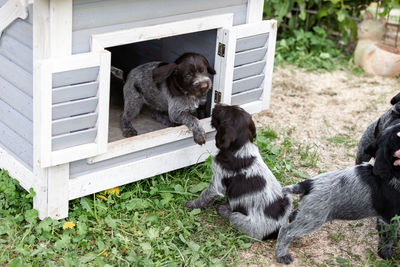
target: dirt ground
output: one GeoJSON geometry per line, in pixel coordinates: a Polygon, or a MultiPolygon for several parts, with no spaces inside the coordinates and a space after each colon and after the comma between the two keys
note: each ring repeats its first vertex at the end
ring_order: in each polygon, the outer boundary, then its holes
{"type": "MultiPolygon", "coordinates": [[[[290,134],[290,138],[304,144],[314,146],[318,153],[318,159],[317,168],[306,170],[311,176],[321,172],[330,171],[353,165],[355,161],[356,145],[366,127],[390,107],[390,100],[399,90],[399,80],[367,75],[355,75],[341,71],[319,73],[315,72],[310,72],[290,67],[279,67],[274,70],[270,109],[254,116],[258,127],[267,126],[275,130],[280,134],[290,134]],[[340,138],[341,142],[334,142],[331,138],[340,138]]],[[[298,239],[288,248],[295,260],[291,266],[324,266],[341,265],[364,266],[375,262],[374,258],[380,259],[376,254],[377,240],[375,228],[375,219],[367,219],[359,221],[337,221],[326,224],[318,231],[298,239]]],[[[274,258],[275,241],[268,242],[256,242],[247,250],[240,252],[241,266],[279,265],[274,258]]]]}

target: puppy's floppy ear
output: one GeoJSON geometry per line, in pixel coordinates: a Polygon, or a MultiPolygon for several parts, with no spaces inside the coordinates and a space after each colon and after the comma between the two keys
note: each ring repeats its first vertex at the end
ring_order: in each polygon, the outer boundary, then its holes
{"type": "Polygon", "coordinates": [[[389,180],[393,178],[392,171],[394,167],[391,159],[392,155],[388,155],[386,148],[382,147],[377,150],[375,158],[375,161],[373,169],[373,173],[383,179],[389,180]]]}
{"type": "Polygon", "coordinates": [[[374,144],[370,144],[364,151],[366,154],[370,155],[370,156],[375,158],[377,150],[377,146],[375,142],[374,144]]]}
{"type": "Polygon", "coordinates": [[[214,75],[216,74],[216,72],[208,63],[207,68],[207,70],[209,74],[214,75]]]}
{"type": "Polygon", "coordinates": [[[216,74],[216,70],[215,72],[214,68],[211,67],[207,59],[203,56],[205,63],[207,67],[207,70],[209,74],[214,75],[216,74]]]}
{"type": "Polygon", "coordinates": [[[218,148],[221,150],[228,149],[235,140],[236,138],[235,130],[228,127],[229,128],[224,129],[220,129],[217,133],[215,139],[217,148],[218,148]]]}
{"type": "Polygon", "coordinates": [[[399,93],[391,99],[390,103],[393,105],[394,105],[399,102],[400,102],[400,93],[399,93]]]}
{"type": "Polygon", "coordinates": [[[152,74],[153,79],[156,83],[160,83],[167,79],[176,69],[178,64],[172,63],[169,64],[160,64],[157,68],[153,69],[152,74]]]}
{"type": "Polygon", "coordinates": [[[257,138],[256,137],[256,128],[254,123],[252,119],[250,120],[249,129],[249,137],[251,142],[253,142],[253,139],[257,138]]]}

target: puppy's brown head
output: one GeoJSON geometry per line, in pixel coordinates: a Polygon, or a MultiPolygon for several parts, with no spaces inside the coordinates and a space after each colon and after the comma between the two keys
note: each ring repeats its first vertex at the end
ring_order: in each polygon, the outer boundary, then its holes
{"type": "Polygon", "coordinates": [[[247,141],[253,142],[253,140],[256,136],[256,128],[250,114],[243,109],[237,106],[220,105],[216,105],[212,112],[212,116],[211,125],[217,130],[216,139],[216,146],[221,150],[236,150],[243,146],[247,141]]]}
{"type": "Polygon", "coordinates": [[[216,74],[215,70],[210,65],[206,58],[202,55],[195,53],[185,53],[178,58],[174,63],[168,64],[162,64],[153,70],[153,79],[156,83],[160,83],[166,80],[170,92],[173,96],[186,95],[192,95],[198,98],[204,97],[212,85],[211,79],[209,78],[209,74],[216,74]]]}

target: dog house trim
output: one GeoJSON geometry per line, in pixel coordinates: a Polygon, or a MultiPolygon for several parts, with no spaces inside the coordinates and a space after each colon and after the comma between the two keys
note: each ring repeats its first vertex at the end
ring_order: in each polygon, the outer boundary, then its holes
{"type": "MultiPolygon", "coordinates": [[[[91,46],[92,52],[103,51],[108,47],[116,46],[151,40],[208,30],[217,29],[217,38],[216,47],[221,42],[224,37],[221,31],[232,26],[233,20],[233,14],[229,13],[173,22],[129,29],[101,34],[92,35],[91,42],[91,46]]],[[[120,156],[149,148],[176,141],[185,139],[194,135],[184,125],[177,127],[164,129],[108,143],[107,152],[86,159],[89,164],[120,156]]],[[[214,83],[213,88],[224,88],[223,95],[230,96],[229,86],[222,86],[220,82],[226,82],[230,78],[225,76],[225,70],[222,66],[226,65],[225,61],[229,60],[229,57],[226,58],[218,56],[218,51],[216,51],[215,58],[215,67],[217,73],[214,77],[214,83]]],[[[199,121],[207,133],[214,131],[210,125],[210,119],[208,118],[199,121]]],[[[212,108],[214,105],[214,95],[213,93],[212,108]]],[[[229,104],[228,100],[222,102],[229,104]]]]}

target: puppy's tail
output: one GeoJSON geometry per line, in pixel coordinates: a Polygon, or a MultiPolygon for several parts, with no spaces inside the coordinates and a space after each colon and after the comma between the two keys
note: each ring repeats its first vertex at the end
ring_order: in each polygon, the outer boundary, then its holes
{"type": "Polygon", "coordinates": [[[298,194],[307,195],[312,190],[313,184],[313,180],[311,179],[307,179],[309,180],[306,180],[297,184],[287,186],[282,189],[282,192],[288,194],[298,194]]]}

